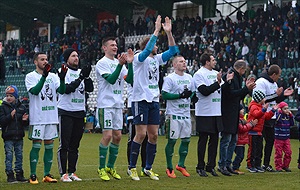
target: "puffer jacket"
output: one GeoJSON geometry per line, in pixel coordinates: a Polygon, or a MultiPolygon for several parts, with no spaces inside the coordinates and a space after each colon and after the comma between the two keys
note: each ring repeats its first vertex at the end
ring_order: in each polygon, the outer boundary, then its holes
{"type": "Polygon", "coordinates": [[[252,129],[253,126],[254,128],[254,125],[250,122],[246,123],[248,122],[244,119],[244,115],[242,115],[240,114],[238,130],[238,135],[237,146],[239,145],[243,145],[248,144],[249,139],[248,138],[248,131],[252,129]]]}
{"type": "Polygon", "coordinates": [[[262,133],[265,119],[266,120],[270,120],[275,113],[276,110],[272,110],[268,112],[267,113],[265,109],[264,111],[262,105],[258,103],[253,100],[252,100],[249,106],[249,112],[247,121],[249,122],[255,119],[259,120],[258,121],[258,123],[249,131],[249,135],[262,135],[262,133]]]}
{"type": "Polygon", "coordinates": [[[2,138],[5,140],[22,140],[25,134],[24,131],[24,126],[27,126],[29,123],[29,121],[23,121],[22,118],[24,114],[25,112],[26,114],[26,108],[18,99],[15,105],[13,105],[9,103],[4,100],[0,108],[0,124],[2,128],[2,138]],[[15,117],[13,118],[11,117],[11,113],[15,108],[16,110],[15,117]]]}

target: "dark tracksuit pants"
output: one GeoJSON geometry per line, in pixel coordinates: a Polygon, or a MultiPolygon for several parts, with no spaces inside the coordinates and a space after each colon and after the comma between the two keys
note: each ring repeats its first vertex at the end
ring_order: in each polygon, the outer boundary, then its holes
{"type": "Polygon", "coordinates": [[[270,160],[272,153],[274,142],[274,128],[275,120],[271,119],[273,120],[266,120],[264,124],[263,132],[262,133],[265,140],[264,152],[264,156],[263,165],[268,166],[270,165],[270,160]]]}
{"type": "Polygon", "coordinates": [[[78,150],[80,143],[84,130],[84,118],[78,118],[65,115],[61,115],[63,116],[59,116],[60,123],[59,128],[60,139],[60,143],[57,154],[58,164],[60,174],[70,173],[74,173],[76,171],[76,167],[78,158],[78,150]],[[67,165],[68,162],[68,167],[67,165]]]}
{"type": "Polygon", "coordinates": [[[247,160],[247,167],[249,168],[254,167],[252,168],[261,167],[262,157],[263,141],[263,137],[260,135],[249,135],[249,146],[247,160]]]}

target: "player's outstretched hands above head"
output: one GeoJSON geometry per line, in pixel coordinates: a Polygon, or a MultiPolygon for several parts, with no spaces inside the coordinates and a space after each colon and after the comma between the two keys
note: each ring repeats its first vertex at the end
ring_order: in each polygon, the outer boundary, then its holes
{"type": "Polygon", "coordinates": [[[161,25],[161,17],[162,16],[158,15],[155,22],[155,28],[154,35],[156,35],[157,36],[160,31],[162,23],[161,25]]]}
{"type": "Polygon", "coordinates": [[[172,28],[172,26],[171,19],[169,17],[165,17],[165,23],[162,23],[163,28],[166,33],[169,32],[171,32],[172,28]]]}

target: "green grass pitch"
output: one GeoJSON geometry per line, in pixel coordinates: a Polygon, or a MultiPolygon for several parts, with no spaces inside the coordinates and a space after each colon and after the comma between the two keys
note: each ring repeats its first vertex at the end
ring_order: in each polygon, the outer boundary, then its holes
{"type": "MultiPolygon", "coordinates": [[[[9,189],[37,189],[41,190],[46,189],[82,189],[86,190],[91,189],[132,189],[143,190],[147,189],[154,190],[162,189],[166,190],[183,189],[244,189],[262,189],[266,190],[271,189],[300,189],[300,171],[297,167],[297,163],[299,143],[296,139],[291,140],[293,153],[290,167],[292,171],[291,173],[281,172],[283,173],[257,173],[253,174],[246,171],[245,159],[242,164],[241,170],[247,173],[244,175],[237,175],[229,177],[221,175],[218,171],[219,177],[214,177],[209,174],[209,177],[200,177],[195,171],[195,167],[197,163],[197,145],[198,137],[192,137],[186,162],[186,166],[191,175],[190,177],[184,177],[176,170],[177,179],[168,178],[165,173],[166,165],[164,150],[167,141],[165,137],[161,136],[158,138],[157,155],[152,169],[161,176],[159,181],[154,181],[147,177],[141,177],[141,181],[133,181],[126,175],[127,165],[127,158],[126,154],[127,142],[127,135],[123,135],[121,142],[119,154],[115,166],[116,169],[123,179],[119,180],[112,179],[108,182],[101,181],[97,173],[97,169],[99,164],[98,151],[99,142],[102,134],[95,134],[85,133],[82,139],[79,152],[79,160],[76,174],[84,180],[80,182],[63,183],[59,181],[57,184],[42,183],[43,171],[43,157],[44,147],[41,148],[39,160],[37,168],[37,175],[40,183],[36,185],[32,185],[28,183],[22,184],[7,184],[6,179],[4,160],[3,140],[0,143],[0,190],[9,189]]],[[[27,133],[24,142],[24,158],[23,162],[25,175],[29,178],[29,154],[31,147],[31,141],[27,140],[27,133]]],[[[54,156],[51,173],[59,180],[56,154],[58,146],[58,139],[55,139],[54,156]]],[[[178,147],[181,141],[177,141],[173,159],[173,165],[175,166],[178,160],[178,147]]],[[[137,168],[140,174],[140,159],[137,168]]],[[[272,164],[274,167],[274,159],[272,156],[272,164]]]]}

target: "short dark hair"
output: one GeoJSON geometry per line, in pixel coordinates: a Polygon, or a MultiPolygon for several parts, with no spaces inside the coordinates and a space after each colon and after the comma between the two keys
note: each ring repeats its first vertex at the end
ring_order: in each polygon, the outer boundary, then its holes
{"type": "Polygon", "coordinates": [[[278,75],[281,69],[278,65],[274,64],[270,66],[267,73],[270,77],[271,76],[274,74],[278,75]]]}
{"type": "Polygon", "coordinates": [[[107,37],[102,40],[102,45],[105,45],[108,41],[113,40],[111,41],[116,41],[116,38],[114,37],[107,37]]]}
{"type": "Polygon", "coordinates": [[[181,55],[177,55],[175,56],[170,60],[172,60],[172,64],[174,64],[175,59],[177,59],[179,57],[184,57],[181,55]]]}
{"type": "Polygon", "coordinates": [[[203,53],[200,57],[200,61],[203,67],[206,63],[206,61],[209,61],[210,63],[211,58],[209,57],[213,55],[209,53],[203,53]]]}
{"type": "Polygon", "coordinates": [[[34,54],[33,59],[34,61],[37,60],[39,55],[44,54],[46,53],[43,52],[38,52],[34,54]]]}

